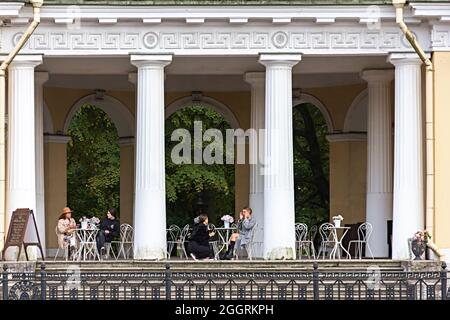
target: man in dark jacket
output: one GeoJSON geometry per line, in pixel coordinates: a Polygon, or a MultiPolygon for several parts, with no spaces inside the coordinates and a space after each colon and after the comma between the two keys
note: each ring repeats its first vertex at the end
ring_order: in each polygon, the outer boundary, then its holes
{"type": "Polygon", "coordinates": [[[97,236],[97,248],[101,256],[103,256],[105,252],[105,243],[110,243],[115,237],[119,236],[120,228],[120,224],[117,218],[116,219],[117,214],[117,210],[115,208],[111,208],[107,213],[106,217],[103,220],[100,225],[100,229],[97,236]]]}

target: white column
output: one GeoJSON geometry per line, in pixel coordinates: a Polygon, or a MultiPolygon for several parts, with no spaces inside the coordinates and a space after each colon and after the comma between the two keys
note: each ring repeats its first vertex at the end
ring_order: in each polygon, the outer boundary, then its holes
{"type": "Polygon", "coordinates": [[[423,165],[422,113],[421,78],[421,62],[415,53],[409,54],[391,54],[389,60],[395,67],[395,121],[394,162],[393,239],[392,258],[397,259],[409,259],[408,240],[415,232],[424,228],[424,188],[423,165]]]}
{"type": "Polygon", "coordinates": [[[387,221],[392,219],[392,187],[393,147],[392,126],[393,122],[391,97],[391,83],[394,77],[394,70],[367,70],[362,73],[362,78],[368,82],[368,131],[367,154],[367,186],[366,209],[366,221],[372,224],[373,228],[373,232],[369,240],[370,247],[375,257],[388,257],[389,253],[389,249],[387,239],[387,221]]]}
{"type": "Polygon", "coordinates": [[[262,245],[264,238],[264,176],[262,170],[263,168],[259,156],[264,154],[264,141],[263,131],[264,127],[265,99],[265,72],[251,72],[245,74],[244,80],[251,85],[251,125],[250,123],[251,134],[249,142],[250,164],[250,184],[249,205],[253,211],[253,215],[258,224],[258,228],[254,240],[256,244],[253,255],[256,257],[263,257],[262,245]]]}
{"type": "Polygon", "coordinates": [[[131,62],[138,68],[137,79],[137,101],[136,154],[135,200],[134,217],[134,259],[164,259],[166,255],[166,228],[165,173],[164,112],[164,67],[172,61],[172,55],[131,55],[131,62]]]}
{"type": "MultiPolygon", "coordinates": [[[[42,56],[17,56],[10,65],[8,71],[8,151],[7,155],[8,159],[7,200],[7,224],[8,226],[13,211],[19,208],[29,208],[36,212],[36,181],[35,177],[36,169],[36,150],[35,145],[36,141],[35,120],[35,89],[34,70],[36,66],[42,63],[42,56]]],[[[12,250],[8,250],[5,258],[10,259],[15,257],[14,253],[11,254],[12,250]]]]}
{"type": "Polygon", "coordinates": [[[301,55],[285,54],[262,54],[259,60],[266,68],[265,95],[265,145],[264,208],[264,258],[269,259],[295,259],[295,232],[294,228],[295,220],[294,193],[293,164],[292,91],[292,67],[301,60],[301,55]]]}
{"type": "Polygon", "coordinates": [[[48,79],[48,73],[44,72],[37,72],[35,75],[35,112],[36,126],[35,130],[36,134],[36,143],[35,141],[36,150],[36,209],[35,213],[37,221],[39,234],[44,253],[46,252],[45,221],[45,190],[44,179],[45,181],[44,172],[44,108],[43,85],[48,79]]]}

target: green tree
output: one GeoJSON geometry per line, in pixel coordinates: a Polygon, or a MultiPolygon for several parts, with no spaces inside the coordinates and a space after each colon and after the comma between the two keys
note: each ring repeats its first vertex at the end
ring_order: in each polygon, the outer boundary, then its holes
{"type": "Polygon", "coordinates": [[[310,226],[313,225],[318,225],[328,220],[329,210],[329,145],[326,139],[327,129],[326,123],[319,109],[311,104],[307,103],[296,106],[293,110],[294,174],[295,192],[296,221],[305,223],[310,226]]]}
{"type": "Polygon", "coordinates": [[[68,204],[75,212],[76,221],[83,215],[90,216],[103,217],[110,206],[119,208],[120,180],[120,150],[118,144],[118,133],[113,123],[106,113],[93,105],[86,104],[82,106],[72,119],[68,132],[71,138],[68,147],[68,166],[67,170],[68,188],[68,204]]]}
{"type": "MultiPolygon", "coordinates": [[[[191,153],[193,158],[194,142],[194,121],[202,121],[202,131],[212,128],[219,129],[225,139],[225,130],[231,128],[222,115],[208,108],[194,105],[177,111],[167,119],[165,125],[166,163],[166,187],[167,209],[167,223],[181,225],[192,222],[195,214],[193,207],[197,195],[201,192],[205,195],[204,201],[208,204],[208,212],[211,223],[219,224],[221,216],[234,211],[235,183],[235,170],[234,165],[216,164],[209,165],[204,163],[200,164],[176,164],[171,159],[172,148],[180,141],[171,141],[172,131],[182,128],[188,130],[192,138],[191,145],[191,153]]],[[[211,142],[202,142],[203,148],[211,142]]]]}

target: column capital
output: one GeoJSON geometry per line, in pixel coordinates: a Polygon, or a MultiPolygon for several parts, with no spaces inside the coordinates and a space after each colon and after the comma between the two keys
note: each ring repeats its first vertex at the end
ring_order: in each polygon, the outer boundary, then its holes
{"type": "Polygon", "coordinates": [[[41,64],[43,60],[41,55],[17,55],[11,63],[9,68],[25,67],[29,67],[33,68],[41,64]]]}
{"type": "Polygon", "coordinates": [[[367,70],[363,70],[360,75],[362,79],[369,83],[379,83],[390,82],[394,79],[394,75],[395,73],[394,69],[369,69],[367,70]]]}
{"type": "Polygon", "coordinates": [[[153,67],[163,68],[168,65],[172,62],[172,55],[166,55],[161,54],[157,55],[131,55],[130,59],[132,64],[138,68],[143,67],[148,67],[152,68],[153,67]]]}
{"type": "Polygon", "coordinates": [[[49,80],[49,76],[48,72],[35,72],[35,84],[38,85],[42,85],[49,80]]]}
{"type": "Polygon", "coordinates": [[[248,72],[244,74],[244,80],[248,83],[253,86],[264,86],[265,84],[265,72],[248,72]]]}
{"type": "MultiPolygon", "coordinates": [[[[422,64],[422,62],[419,56],[415,53],[390,53],[388,56],[387,61],[395,66],[400,65],[418,65],[422,64]]],[[[429,56],[429,54],[426,55],[429,56]]]]}
{"type": "Polygon", "coordinates": [[[66,135],[49,134],[45,134],[44,137],[44,142],[46,143],[50,143],[67,144],[71,139],[71,137],[66,135]]]}
{"type": "Polygon", "coordinates": [[[260,63],[267,67],[275,65],[277,66],[281,66],[292,67],[301,61],[303,55],[299,54],[260,54],[259,60],[259,64],[260,63]]]}
{"type": "Polygon", "coordinates": [[[131,73],[129,73],[128,76],[128,81],[133,84],[136,85],[137,81],[137,73],[133,72],[131,73]]]}

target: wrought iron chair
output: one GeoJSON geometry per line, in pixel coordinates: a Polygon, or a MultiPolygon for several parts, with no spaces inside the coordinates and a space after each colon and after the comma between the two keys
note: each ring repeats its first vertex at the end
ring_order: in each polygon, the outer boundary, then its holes
{"type": "Polygon", "coordinates": [[[309,238],[308,228],[306,224],[302,223],[296,223],[295,225],[296,241],[296,247],[298,254],[298,255],[301,260],[304,251],[309,259],[311,256],[315,259],[316,255],[314,246],[313,242],[309,238]]]}
{"type": "Polygon", "coordinates": [[[167,230],[167,245],[168,249],[167,254],[167,258],[170,259],[173,249],[175,246],[176,248],[179,243],[179,241],[181,233],[181,229],[176,225],[171,225],[167,230]]]}
{"type": "Polygon", "coordinates": [[[254,242],[254,236],[258,228],[258,223],[256,222],[254,226],[250,231],[250,236],[249,238],[250,240],[248,244],[242,246],[242,248],[234,248],[234,253],[233,255],[236,261],[239,257],[239,250],[245,250],[250,261],[251,260],[253,259],[253,247],[255,243],[254,242]]]}
{"type": "Polygon", "coordinates": [[[185,258],[188,258],[185,244],[188,240],[188,236],[190,228],[190,224],[186,224],[181,231],[179,239],[177,241],[177,246],[179,243],[179,246],[181,249],[180,257],[184,256],[183,255],[184,253],[185,258]]]}
{"type": "Polygon", "coordinates": [[[132,226],[128,224],[122,224],[120,227],[120,241],[113,241],[112,240],[111,245],[116,244],[119,248],[117,256],[115,256],[114,251],[112,251],[114,256],[116,260],[119,259],[121,254],[123,255],[124,259],[128,258],[129,254],[133,252],[133,244],[134,230],[132,226]]]}
{"type": "Polygon", "coordinates": [[[211,223],[209,223],[208,226],[208,232],[210,233],[214,232],[217,237],[218,240],[215,240],[209,241],[209,243],[213,250],[215,260],[218,260],[221,249],[222,249],[223,237],[216,229],[215,225],[211,223]]]}
{"type": "Polygon", "coordinates": [[[321,242],[319,250],[317,257],[323,256],[322,257],[324,260],[328,249],[333,249],[336,243],[335,235],[332,229],[334,225],[330,223],[323,223],[319,228],[319,233],[321,237],[321,242]]]}
{"type": "MultiPolygon", "coordinates": [[[[349,243],[348,250],[346,251],[350,252],[351,246],[353,243],[356,247],[356,256],[354,256],[360,259],[362,259],[362,254],[364,246],[366,247],[369,252],[372,259],[374,258],[373,254],[369,245],[369,240],[373,230],[373,227],[371,223],[367,222],[365,222],[358,227],[358,240],[351,240],[349,243]]],[[[349,258],[352,256],[348,255],[347,257],[349,258]]]]}

